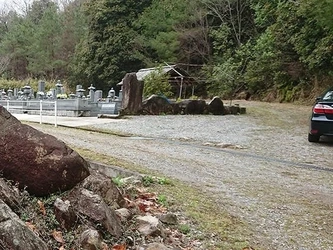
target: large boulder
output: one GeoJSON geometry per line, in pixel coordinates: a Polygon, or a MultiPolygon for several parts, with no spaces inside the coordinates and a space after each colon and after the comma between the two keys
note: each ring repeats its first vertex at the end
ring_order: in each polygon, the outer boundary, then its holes
{"type": "Polygon", "coordinates": [[[66,145],[61,141],[52,136],[39,131],[27,125],[23,124],[8,112],[4,107],[0,106],[0,172],[2,172],[4,178],[18,182],[20,188],[26,188],[29,193],[37,196],[41,196],[60,191],[64,191],[70,189],[89,175],[88,164],[81,156],[66,145]]]}
{"type": "Polygon", "coordinates": [[[223,102],[220,97],[216,96],[209,102],[208,107],[208,111],[214,115],[222,115],[226,114],[226,110],[225,110],[223,102]]]}
{"type": "Polygon", "coordinates": [[[126,74],[123,80],[123,94],[122,107],[121,114],[128,115],[134,115],[139,114],[142,110],[142,105],[143,83],[137,80],[136,73],[129,73],[127,74],[126,74]]]}
{"type": "Polygon", "coordinates": [[[10,208],[0,199],[0,249],[31,250],[43,250],[48,249],[46,243],[41,240],[35,233],[28,228],[10,208]]]}
{"type": "Polygon", "coordinates": [[[180,111],[181,109],[181,114],[188,114],[192,115],[197,114],[204,114],[206,110],[207,106],[206,102],[203,100],[184,100],[179,103],[180,111]]]}
{"type": "Polygon", "coordinates": [[[165,97],[157,95],[153,95],[148,98],[149,99],[144,100],[142,104],[143,112],[145,114],[153,115],[168,114],[173,114],[174,112],[174,110],[168,99],[165,97]]]}

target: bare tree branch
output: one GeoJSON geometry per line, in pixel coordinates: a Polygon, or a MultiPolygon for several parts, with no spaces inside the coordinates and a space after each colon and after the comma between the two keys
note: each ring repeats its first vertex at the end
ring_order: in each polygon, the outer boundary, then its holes
{"type": "Polygon", "coordinates": [[[188,7],[192,8],[191,13],[193,13],[193,17],[185,23],[179,24],[175,27],[174,27],[178,34],[180,34],[180,41],[183,55],[187,58],[186,62],[190,63],[194,61],[201,64],[208,61],[210,55],[211,47],[209,39],[209,27],[207,17],[207,11],[201,7],[194,4],[188,7]]]}
{"type": "Polygon", "coordinates": [[[221,24],[224,24],[231,28],[233,34],[231,34],[234,38],[239,47],[242,43],[243,37],[246,33],[244,25],[247,20],[247,15],[246,11],[249,7],[248,0],[202,0],[202,1],[210,12],[212,16],[214,16],[220,20],[221,24]]]}
{"type": "Polygon", "coordinates": [[[5,56],[0,56],[0,76],[6,71],[8,67],[10,62],[10,58],[9,55],[3,55],[5,56]]]}

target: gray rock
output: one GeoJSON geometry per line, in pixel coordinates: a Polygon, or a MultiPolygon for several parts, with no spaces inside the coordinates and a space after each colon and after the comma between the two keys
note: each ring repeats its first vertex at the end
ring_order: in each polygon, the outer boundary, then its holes
{"type": "Polygon", "coordinates": [[[220,97],[216,96],[208,103],[208,112],[213,114],[214,115],[222,115],[226,114],[226,110],[225,110],[223,102],[220,97]]]}
{"type": "Polygon", "coordinates": [[[143,249],[148,250],[171,250],[174,248],[170,248],[164,245],[165,244],[157,243],[153,243],[149,244],[143,249]]]}
{"type": "Polygon", "coordinates": [[[131,115],[135,115],[140,113],[142,110],[142,101],[143,87],[143,83],[137,80],[136,74],[134,73],[130,73],[126,74],[123,80],[123,94],[122,107],[121,114],[131,115]]]}
{"type": "Polygon", "coordinates": [[[167,214],[163,214],[159,216],[159,220],[165,224],[171,225],[175,225],[178,224],[177,216],[175,214],[169,213],[167,214]]]}
{"type": "Polygon", "coordinates": [[[19,217],[0,199],[0,249],[26,250],[43,250],[48,249],[47,245],[19,219],[19,217]]]}
{"type": "Polygon", "coordinates": [[[181,114],[204,114],[206,110],[207,106],[206,102],[203,100],[183,100],[178,104],[181,111],[181,114]]]}
{"type": "Polygon", "coordinates": [[[12,209],[16,208],[19,204],[19,194],[18,189],[16,193],[15,189],[10,188],[7,184],[3,178],[0,178],[0,196],[3,201],[12,209]]]}
{"type": "Polygon", "coordinates": [[[147,216],[138,216],[136,219],[137,225],[137,229],[140,233],[141,234],[145,236],[149,236],[147,235],[154,236],[161,235],[162,233],[162,228],[158,218],[149,215],[147,216]]]}
{"type": "Polygon", "coordinates": [[[246,113],[246,109],[240,107],[239,105],[235,104],[236,105],[226,106],[225,107],[226,113],[228,114],[235,115],[244,114],[246,113]],[[242,108],[242,112],[241,110],[242,108]]]}
{"type": "Polygon", "coordinates": [[[85,230],[80,236],[79,239],[79,243],[83,250],[98,250],[102,249],[102,238],[98,231],[93,229],[87,229],[89,230],[85,230]]]}
{"type": "Polygon", "coordinates": [[[100,223],[109,233],[119,238],[122,234],[122,228],[120,222],[120,220],[113,209],[108,206],[99,195],[93,193],[93,192],[83,188],[74,188],[69,194],[67,198],[71,203],[76,211],[83,215],[87,217],[91,220],[96,223],[100,223]]]}
{"type": "Polygon", "coordinates": [[[122,180],[125,185],[129,185],[140,186],[143,180],[142,181],[142,176],[135,175],[131,175],[133,176],[126,177],[122,179],[122,180]]]}
{"type": "Polygon", "coordinates": [[[173,107],[170,103],[167,98],[160,96],[156,95],[152,95],[147,99],[143,101],[142,105],[143,113],[146,114],[152,115],[169,114],[174,114],[174,111],[173,107]]]}
{"type": "Polygon", "coordinates": [[[82,187],[91,191],[101,196],[106,203],[114,209],[117,209],[122,207],[126,207],[127,204],[125,200],[121,194],[118,188],[115,184],[111,179],[111,178],[97,172],[98,171],[93,171],[90,176],[89,176],[81,183],[82,187]]]}
{"type": "Polygon", "coordinates": [[[72,228],[75,224],[77,220],[77,217],[74,211],[74,209],[71,205],[70,201],[68,200],[66,200],[64,201],[59,198],[58,198],[55,200],[54,207],[55,216],[61,227],[68,230],[72,228]]]}
{"type": "Polygon", "coordinates": [[[81,156],[53,136],[48,135],[20,122],[0,105],[0,170],[5,178],[19,183],[20,188],[27,188],[28,193],[38,196],[43,196],[54,192],[63,191],[70,189],[89,175],[88,164],[81,156]]]}
{"type": "Polygon", "coordinates": [[[115,211],[117,215],[123,223],[124,222],[125,222],[129,220],[132,215],[131,214],[130,210],[126,208],[122,208],[115,210],[115,211]]]}

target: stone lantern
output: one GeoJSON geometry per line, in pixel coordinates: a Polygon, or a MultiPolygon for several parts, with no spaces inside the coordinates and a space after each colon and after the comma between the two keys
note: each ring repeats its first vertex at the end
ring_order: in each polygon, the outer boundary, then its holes
{"type": "Polygon", "coordinates": [[[77,89],[76,93],[77,91],[77,97],[79,98],[83,98],[85,90],[82,88],[78,89],[77,89]]]}
{"type": "Polygon", "coordinates": [[[37,98],[41,100],[45,98],[45,93],[41,91],[38,91],[37,94],[37,98]]]}
{"type": "Polygon", "coordinates": [[[62,85],[60,80],[58,80],[56,84],[56,98],[58,94],[62,94],[62,89],[63,85],[62,85]]]}
{"type": "Polygon", "coordinates": [[[108,93],[107,99],[108,97],[109,103],[111,101],[112,102],[114,100],[115,96],[115,91],[112,87],[111,89],[108,93]]]}
{"type": "Polygon", "coordinates": [[[17,92],[18,98],[18,99],[22,99],[23,93],[24,92],[20,90],[17,92]]]}
{"type": "Polygon", "coordinates": [[[6,93],[4,89],[3,88],[1,95],[1,99],[5,99],[6,93]]]}
{"type": "Polygon", "coordinates": [[[29,98],[31,91],[31,87],[28,85],[27,85],[23,87],[23,95],[25,99],[29,99],[29,98]]]}
{"type": "Polygon", "coordinates": [[[95,100],[94,101],[95,92],[94,94],[95,88],[92,83],[90,87],[88,87],[89,93],[90,101],[94,102],[95,100]]]}
{"type": "Polygon", "coordinates": [[[12,89],[8,89],[7,93],[8,99],[12,99],[13,97],[13,90],[12,89]]]}

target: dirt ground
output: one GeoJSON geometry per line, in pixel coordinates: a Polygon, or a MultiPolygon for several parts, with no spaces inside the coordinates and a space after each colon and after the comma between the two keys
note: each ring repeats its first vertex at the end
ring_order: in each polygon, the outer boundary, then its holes
{"type": "Polygon", "coordinates": [[[207,192],[220,208],[244,223],[251,233],[246,240],[254,247],[262,249],[333,249],[333,185],[332,140],[326,138],[320,143],[312,144],[307,141],[308,123],[311,107],[307,106],[287,104],[234,101],[247,108],[247,114],[238,116],[140,116],[90,127],[100,130],[131,134],[131,137],[121,137],[113,135],[35,124],[33,126],[62,140],[71,145],[130,161],[167,176],[198,187],[207,192]]]}

